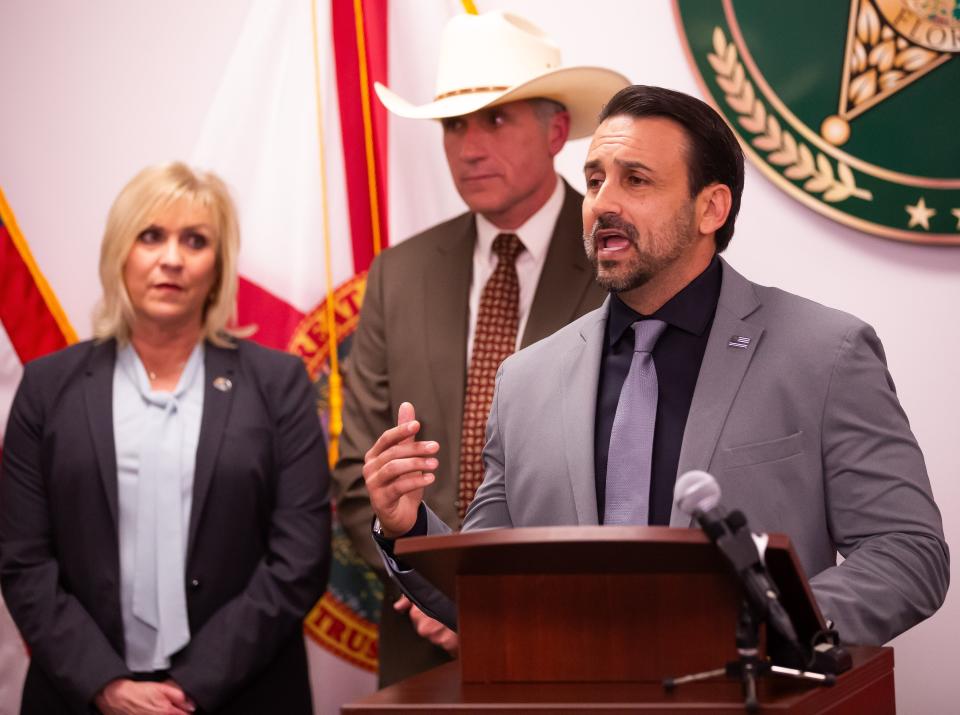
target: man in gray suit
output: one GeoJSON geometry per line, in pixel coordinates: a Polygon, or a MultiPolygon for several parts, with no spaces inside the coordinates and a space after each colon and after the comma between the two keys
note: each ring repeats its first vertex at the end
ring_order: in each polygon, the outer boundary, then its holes
{"type": "MultiPolygon", "coordinates": [[[[343,430],[334,478],[338,516],[357,551],[375,567],[381,563],[370,535],[372,512],[361,473],[365,451],[393,422],[402,399],[418,403],[424,435],[447,445],[427,502],[437,518],[456,528],[483,475],[481,452],[496,368],[503,356],[546,336],[601,304],[605,294],[592,280],[593,271],[582,250],[578,216],[583,197],[557,176],[553,159],[569,138],[590,136],[604,101],[628,83],[622,75],[602,68],[562,67],[558,47],[530,22],[503,12],[453,17],[443,32],[435,100],[416,107],[378,83],[377,94],[390,111],[403,117],[437,119],[442,123],[444,148],[453,181],[471,211],[433,227],[383,252],[371,265],[359,324],[345,369],[343,430]],[[515,303],[510,311],[490,297],[487,286],[507,283],[501,267],[514,271],[515,303]],[[498,239],[509,234],[523,246],[511,266],[497,256],[498,239]],[[487,358],[493,351],[490,327],[503,352],[496,360],[487,358]],[[508,314],[512,313],[512,334],[505,336],[508,314]]],[[[380,621],[380,684],[385,685],[444,662],[456,646],[453,639],[406,602],[388,580],[380,621]]]]}
{"type": "MultiPolygon", "coordinates": [[[[859,319],[779,290],[750,283],[717,256],[731,239],[743,184],[743,153],[721,118],[702,101],[656,87],[630,87],[618,93],[605,107],[585,164],[587,192],[583,207],[584,241],[601,285],[612,293],[602,307],[505,361],[500,367],[484,452],[486,475],[463,525],[464,530],[503,527],[610,523],[640,503],[645,517],[633,522],[688,527],[691,521],[672,507],[670,496],[678,472],[705,469],[716,475],[728,506],[742,509],[754,530],[784,532],[792,539],[823,615],[834,622],[845,643],[882,644],[933,613],[943,601],[949,580],[948,552],[921,453],[896,396],[877,334],[859,319]],[[659,339],[638,351],[653,352],[655,409],[652,437],[618,438],[617,425],[632,372],[635,327],[637,338],[659,320],[659,339]],[[649,466],[634,470],[642,480],[625,496],[618,466],[624,452],[640,446],[649,466]]],[[[367,455],[364,473],[379,524],[375,534],[393,574],[427,611],[453,626],[452,606],[414,572],[398,569],[391,556],[392,539],[409,534],[438,534],[446,531],[420,500],[430,487],[441,444],[414,440],[419,428],[410,405],[402,406],[397,427],[385,432],[367,455]]]]}

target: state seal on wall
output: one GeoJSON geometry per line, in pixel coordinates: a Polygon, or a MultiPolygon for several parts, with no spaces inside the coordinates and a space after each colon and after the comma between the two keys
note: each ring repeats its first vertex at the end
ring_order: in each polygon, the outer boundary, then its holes
{"type": "Polygon", "coordinates": [[[776,185],[811,208],[839,222],[889,239],[960,246],[960,0],[814,0],[770,3],[764,0],[674,0],[675,17],[690,61],[705,92],[737,134],[749,158],[776,185]]]}

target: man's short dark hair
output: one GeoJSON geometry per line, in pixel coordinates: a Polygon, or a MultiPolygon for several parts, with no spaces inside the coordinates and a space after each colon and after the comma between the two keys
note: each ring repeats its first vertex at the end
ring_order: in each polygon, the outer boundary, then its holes
{"type": "Polygon", "coordinates": [[[705,187],[713,183],[725,184],[732,191],[732,203],[727,220],[715,233],[717,252],[724,251],[733,236],[735,220],[739,210],[744,182],[744,167],[743,152],[733,133],[717,112],[704,102],[684,93],[654,86],[632,85],[618,92],[603,108],[599,117],[600,123],[613,116],[650,117],[663,117],[673,120],[682,126],[688,138],[686,154],[690,193],[693,198],[705,187]]]}

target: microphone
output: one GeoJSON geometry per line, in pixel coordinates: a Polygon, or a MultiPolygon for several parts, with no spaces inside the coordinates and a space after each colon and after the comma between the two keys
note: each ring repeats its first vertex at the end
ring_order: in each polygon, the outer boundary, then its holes
{"type": "Polygon", "coordinates": [[[763,617],[791,644],[800,648],[793,624],[779,600],[779,591],[770,578],[754,538],[747,525],[746,517],[738,509],[727,514],[720,506],[720,487],[713,476],[703,470],[695,470],[684,473],[675,483],[674,501],[679,510],[695,518],[703,530],[726,558],[740,582],[751,608],[759,615],[763,617]]]}
{"type": "Polygon", "coordinates": [[[680,511],[695,518],[714,542],[726,531],[725,521],[726,515],[719,506],[720,496],[720,488],[714,477],[703,470],[693,470],[685,473],[676,482],[674,493],[674,501],[680,511]]]}

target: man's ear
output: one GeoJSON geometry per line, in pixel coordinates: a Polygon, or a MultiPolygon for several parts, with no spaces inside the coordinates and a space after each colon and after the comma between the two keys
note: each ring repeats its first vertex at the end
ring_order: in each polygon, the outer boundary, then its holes
{"type": "Polygon", "coordinates": [[[565,144],[569,135],[570,127],[570,114],[565,110],[556,112],[551,118],[547,128],[548,134],[548,145],[551,156],[554,157],[558,154],[565,144]]]}
{"type": "Polygon", "coordinates": [[[724,184],[714,183],[703,188],[697,198],[697,215],[698,223],[697,227],[700,233],[706,235],[714,234],[724,225],[730,212],[732,203],[732,194],[730,188],[724,184]]]}

